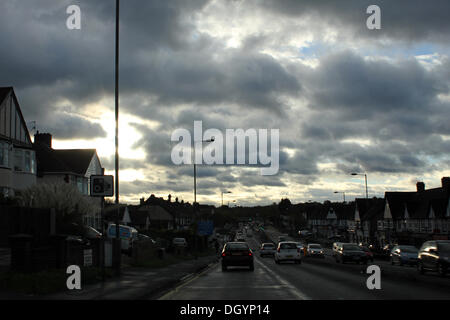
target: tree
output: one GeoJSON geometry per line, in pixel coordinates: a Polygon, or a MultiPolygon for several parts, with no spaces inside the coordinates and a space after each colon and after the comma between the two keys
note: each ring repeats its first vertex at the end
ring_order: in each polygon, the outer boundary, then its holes
{"type": "Polygon", "coordinates": [[[280,212],[284,212],[288,210],[291,206],[292,204],[290,200],[286,198],[287,199],[282,199],[278,205],[278,207],[280,211],[280,212]]]}
{"type": "Polygon", "coordinates": [[[26,207],[55,209],[57,216],[57,222],[61,225],[66,225],[75,223],[81,226],[83,224],[82,219],[83,215],[92,214],[97,214],[101,208],[94,203],[93,199],[80,193],[76,186],[65,183],[45,183],[43,184],[37,184],[21,192],[21,194],[18,199],[19,205],[26,207]]]}

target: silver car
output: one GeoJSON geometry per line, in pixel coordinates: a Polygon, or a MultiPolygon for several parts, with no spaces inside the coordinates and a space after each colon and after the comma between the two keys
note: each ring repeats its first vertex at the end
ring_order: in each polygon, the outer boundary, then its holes
{"type": "Polygon", "coordinates": [[[405,264],[408,265],[416,265],[418,260],[418,250],[416,247],[408,245],[397,245],[391,250],[390,257],[391,263],[392,265],[397,264],[401,266],[405,264]]]}
{"type": "Polygon", "coordinates": [[[275,244],[271,243],[263,243],[260,248],[260,255],[261,257],[266,256],[272,256],[274,255],[276,251],[276,247],[275,244]]]}

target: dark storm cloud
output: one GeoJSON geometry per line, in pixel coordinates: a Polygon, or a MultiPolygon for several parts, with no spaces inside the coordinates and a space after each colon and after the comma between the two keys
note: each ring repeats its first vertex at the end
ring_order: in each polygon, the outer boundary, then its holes
{"type": "Polygon", "coordinates": [[[61,140],[84,139],[91,139],[94,137],[106,137],[106,133],[104,129],[98,124],[90,122],[80,117],[71,115],[63,114],[57,114],[51,118],[50,124],[44,129],[51,134],[61,140]]]}
{"type": "Polygon", "coordinates": [[[389,62],[383,60],[377,61],[366,60],[352,51],[347,51],[324,56],[319,67],[313,70],[306,79],[311,98],[310,103],[312,109],[338,110],[343,117],[362,118],[369,118],[378,114],[402,111],[421,111],[425,108],[431,108],[430,103],[434,102],[438,94],[448,92],[447,83],[442,83],[440,77],[433,72],[429,72],[414,59],[389,62]]]}
{"type": "Polygon", "coordinates": [[[306,16],[313,16],[316,23],[330,26],[334,26],[335,30],[353,30],[353,36],[366,38],[370,41],[381,38],[386,38],[408,42],[427,40],[438,41],[446,44],[450,39],[450,21],[447,16],[450,11],[450,2],[446,0],[425,1],[419,0],[380,0],[376,1],[368,0],[348,0],[344,1],[326,0],[319,1],[313,0],[265,0],[261,1],[254,1],[260,8],[281,13],[283,15],[296,16],[300,18],[306,16]],[[366,28],[366,21],[369,16],[365,11],[369,6],[375,4],[381,8],[382,29],[375,32],[366,28]]]}

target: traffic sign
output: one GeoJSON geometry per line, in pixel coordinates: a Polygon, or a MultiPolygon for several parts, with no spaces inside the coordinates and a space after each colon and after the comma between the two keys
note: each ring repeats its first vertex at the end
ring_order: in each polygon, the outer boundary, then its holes
{"type": "Polygon", "coordinates": [[[96,176],[91,176],[90,179],[90,193],[91,197],[110,197],[114,196],[114,177],[112,176],[103,176],[100,175],[96,176]]]}

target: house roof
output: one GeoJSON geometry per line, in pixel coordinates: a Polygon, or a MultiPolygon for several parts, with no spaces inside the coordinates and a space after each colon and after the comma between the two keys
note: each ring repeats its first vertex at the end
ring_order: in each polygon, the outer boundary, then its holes
{"type": "Polygon", "coordinates": [[[38,174],[51,173],[72,173],[84,176],[86,173],[92,160],[96,153],[95,149],[58,150],[56,150],[42,144],[35,143],[34,148],[36,152],[37,166],[38,174]]]}
{"type": "Polygon", "coordinates": [[[0,104],[2,103],[11,90],[13,90],[13,87],[0,87],[0,104]]]}
{"type": "MultiPolygon", "coordinates": [[[[11,139],[14,144],[22,147],[31,148],[32,144],[28,129],[17,98],[14,91],[13,87],[0,87],[0,107],[10,92],[14,101],[15,109],[20,119],[20,124],[25,136],[18,138],[15,133],[14,136],[7,136],[7,138],[11,139]]],[[[16,132],[22,132],[20,129],[16,132]]]]}
{"type": "Polygon", "coordinates": [[[151,221],[171,221],[173,220],[173,216],[160,206],[152,205],[145,205],[140,207],[137,211],[147,213],[149,216],[151,221]]]}
{"type": "Polygon", "coordinates": [[[355,201],[358,208],[359,214],[361,221],[368,220],[375,218],[383,218],[383,215],[385,203],[385,199],[381,198],[372,198],[368,199],[364,198],[356,198],[355,201]]]}
{"type": "Polygon", "coordinates": [[[435,188],[416,192],[386,192],[385,197],[389,204],[393,220],[405,218],[405,209],[407,209],[410,219],[424,219],[428,218],[431,205],[437,217],[439,215],[444,216],[449,197],[447,191],[443,188],[435,188]]]}

